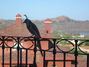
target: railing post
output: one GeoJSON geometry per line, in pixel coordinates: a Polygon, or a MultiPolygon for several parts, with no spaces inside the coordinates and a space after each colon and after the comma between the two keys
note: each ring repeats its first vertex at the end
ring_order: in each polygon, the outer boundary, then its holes
{"type": "Polygon", "coordinates": [[[64,54],[64,67],[66,67],[66,52],[62,53],[64,54]]]}
{"type": "Polygon", "coordinates": [[[5,43],[5,38],[6,37],[2,36],[2,67],[4,67],[4,55],[5,43]]]}
{"type": "Polygon", "coordinates": [[[19,52],[20,46],[19,48],[20,41],[20,37],[17,37],[17,66],[19,66],[19,59],[20,55],[19,52]]]}
{"type": "Polygon", "coordinates": [[[45,61],[46,63],[45,58],[46,54],[44,50],[43,53],[44,51],[43,62],[43,67],[47,67],[44,65],[46,65],[45,61]]]}
{"type": "Polygon", "coordinates": [[[12,48],[10,46],[10,67],[12,67],[12,48]]]}
{"type": "Polygon", "coordinates": [[[57,66],[56,65],[55,63],[56,55],[56,39],[53,39],[54,44],[53,49],[53,67],[57,66]]]}
{"type": "Polygon", "coordinates": [[[78,54],[78,48],[77,50],[78,46],[78,40],[75,40],[75,53],[74,51],[75,59],[75,67],[77,67],[78,62],[77,58],[78,54]]]}
{"type": "Polygon", "coordinates": [[[89,67],[89,54],[87,54],[87,67],[89,67]]]}

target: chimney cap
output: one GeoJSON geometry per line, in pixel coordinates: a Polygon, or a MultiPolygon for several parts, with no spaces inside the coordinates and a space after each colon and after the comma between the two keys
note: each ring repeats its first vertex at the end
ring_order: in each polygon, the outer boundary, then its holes
{"type": "Polygon", "coordinates": [[[17,14],[16,17],[16,24],[19,24],[17,23],[21,24],[22,22],[22,16],[19,14],[17,14]]]}
{"type": "Polygon", "coordinates": [[[16,17],[23,17],[19,14],[17,14],[16,17]]]}
{"type": "Polygon", "coordinates": [[[48,18],[49,19],[45,19],[44,22],[47,23],[52,23],[52,20],[48,18]]]}
{"type": "Polygon", "coordinates": [[[48,19],[43,20],[46,22],[46,21],[50,21],[51,23],[52,20],[48,18],[48,19]]]}

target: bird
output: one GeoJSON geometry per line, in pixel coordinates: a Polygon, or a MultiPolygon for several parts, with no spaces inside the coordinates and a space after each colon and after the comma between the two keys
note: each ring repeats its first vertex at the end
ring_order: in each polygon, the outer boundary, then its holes
{"type": "MultiPolygon", "coordinates": [[[[23,23],[26,23],[26,26],[28,30],[32,35],[33,36],[37,39],[40,39],[41,37],[41,36],[37,27],[30,19],[27,19],[29,18],[25,15],[24,15],[26,18],[23,23]]],[[[40,50],[42,57],[43,55],[41,45],[40,41],[37,41],[36,47],[37,46],[40,50]]]]}
{"type": "MultiPolygon", "coordinates": [[[[27,28],[32,35],[39,39],[40,38],[42,38],[39,31],[38,27],[29,19],[28,18],[26,15],[24,15],[26,18],[23,23],[26,23],[27,28]]],[[[48,50],[52,48],[53,48],[54,44],[50,41],[52,40],[47,39],[48,43],[48,50]]],[[[38,45],[37,45],[40,50],[42,50],[41,45],[41,44],[38,40],[38,45]]],[[[42,52],[41,53],[42,55],[42,52]]]]}
{"type": "Polygon", "coordinates": [[[40,33],[36,25],[29,19],[28,19],[26,15],[24,15],[26,18],[24,22],[22,23],[26,23],[27,28],[32,35],[34,36],[34,34],[36,38],[41,38],[40,33]]]}

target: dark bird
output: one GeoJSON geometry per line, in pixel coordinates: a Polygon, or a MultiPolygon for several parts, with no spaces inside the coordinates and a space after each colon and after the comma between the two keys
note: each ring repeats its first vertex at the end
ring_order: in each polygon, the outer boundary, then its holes
{"type": "MultiPolygon", "coordinates": [[[[41,37],[39,31],[37,27],[33,22],[32,24],[32,21],[28,19],[26,15],[25,16],[26,18],[23,23],[26,23],[27,28],[30,33],[37,39],[40,39],[41,37]]],[[[37,45],[36,45],[40,50],[42,56],[43,56],[42,51],[41,45],[40,41],[37,41],[37,45]]]]}
{"type": "MultiPolygon", "coordinates": [[[[26,15],[25,16],[26,18],[23,23],[26,23],[27,28],[30,33],[36,38],[40,39],[41,37],[40,33],[37,27],[34,23],[30,22],[32,21],[28,19],[26,15]]],[[[38,40],[36,45],[39,49],[41,53],[42,57],[43,55],[41,45],[40,41],[38,40]]],[[[49,49],[48,50],[54,47],[54,44],[50,41],[52,40],[47,39],[48,43],[48,47],[49,49]]],[[[37,67],[36,60],[36,52],[34,50],[34,57],[33,66],[31,67],[37,67]]],[[[56,46],[58,47],[57,44],[56,46]]]]}
{"type": "MultiPolygon", "coordinates": [[[[37,38],[41,38],[40,32],[39,31],[37,27],[34,23],[30,22],[32,21],[28,19],[26,15],[25,16],[26,18],[24,22],[22,23],[26,23],[27,28],[31,34],[37,38]]],[[[50,48],[48,49],[53,48],[53,44],[48,38],[47,42],[48,40],[48,48],[50,48]]],[[[40,50],[42,50],[41,47],[41,45],[39,41],[38,40],[38,45],[37,45],[40,50]]],[[[42,52],[41,51],[41,53],[42,53],[42,52]]]]}
{"type": "Polygon", "coordinates": [[[26,23],[27,28],[32,35],[35,35],[36,38],[41,38],[39,31],[37,27],[33,22],[32,24],[32,21],[28,19],[26,15],[25,16],[26,18],[24,22],[22,23],[26,23]]]}

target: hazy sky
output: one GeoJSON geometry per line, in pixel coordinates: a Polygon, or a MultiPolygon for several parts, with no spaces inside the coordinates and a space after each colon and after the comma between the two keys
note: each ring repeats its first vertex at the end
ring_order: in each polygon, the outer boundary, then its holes
{"type": "Polygon", "coordinates": [[[15,15],[18,13],[23,15],[26,14],[27,14],[28,17],[32,19],[39,19],[52,18],[63,15],[66,16],[68,16],[73,19],[82,20],[89,20],[89,0],[0,0],[0,19],[15,19],[15,15]]]}

